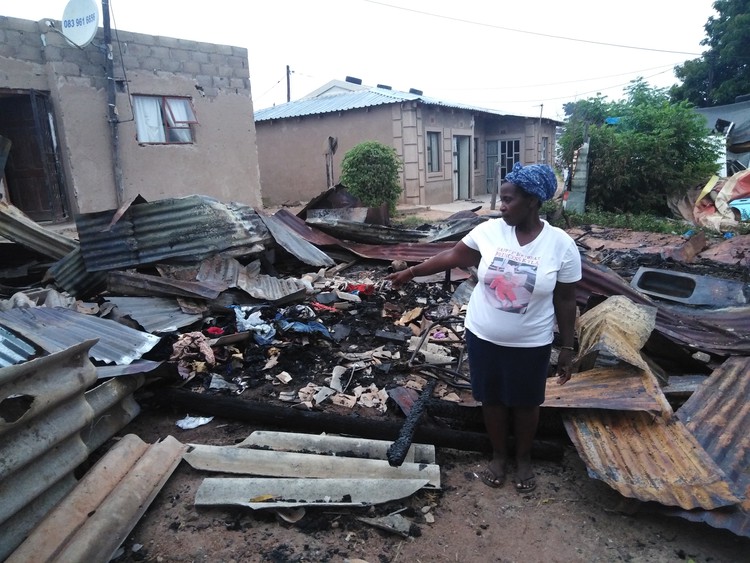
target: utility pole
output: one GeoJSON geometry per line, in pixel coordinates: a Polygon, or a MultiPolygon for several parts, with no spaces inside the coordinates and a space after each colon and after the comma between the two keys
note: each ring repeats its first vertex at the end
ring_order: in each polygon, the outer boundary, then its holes
{"type": "Polygon", "coordinates": [[[290,66],[286,64],[286,90],[287,96],[286,101],[289,102],[291,101],[290,96],[290,79],[291,73],[290,66]]]}
{"type": "Polygon", "coordinates": [[[542,122],[543,108],[544,104],[542,103],[540,106],[540,114],[537,135],[537,162],[541,164],[541,136],[542,122]]]}
{"type": "Polygon", "coordinates": [[[116,93],[114,75],[113,52],[112,45],[109,6],[108,0],[102,0],[103,29],[105,48],[105,65],[108,113],[108,121],[110,126],[111,138],[111,145],[116,199],[118,207],[124,202],[124,193],[119,150],[119,139],[118,124],[119,120],[116,107],[116,93]]]}

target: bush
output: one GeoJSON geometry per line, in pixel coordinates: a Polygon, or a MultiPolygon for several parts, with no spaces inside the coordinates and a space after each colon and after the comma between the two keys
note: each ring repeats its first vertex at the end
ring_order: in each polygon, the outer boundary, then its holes
{"type": "Polygon", "coordinates": [[[357,145],[347,152],[343,159],[342,166],[341,182],[351,194],[359,198],[363,204],[369,207],[378,207],[384,203],[388,204],[389,210],[393,215],[402,190],[399,175],[402,168],[402,162],[396,153],[395,149],[377,141],[367,141],[357,145]]]}

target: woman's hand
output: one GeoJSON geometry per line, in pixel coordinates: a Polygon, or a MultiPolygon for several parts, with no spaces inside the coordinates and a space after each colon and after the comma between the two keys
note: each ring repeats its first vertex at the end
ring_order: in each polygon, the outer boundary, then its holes
{"type": "Polygon", "coordinates": [[[397,289],[414,278],[413,272],[410,266],[403,270],[389,274],[384,278],[389,281],[390,281],[393,288],[397,289]]]}
{"type": "Polygon", "coordinates": [[[572,375],[572,362],[574,355],[574,351],[568,348],[562,348],[559,352],[557,370],[556,376],[558,377],[557,384],[562,385],[569,381],[572,375]]]}

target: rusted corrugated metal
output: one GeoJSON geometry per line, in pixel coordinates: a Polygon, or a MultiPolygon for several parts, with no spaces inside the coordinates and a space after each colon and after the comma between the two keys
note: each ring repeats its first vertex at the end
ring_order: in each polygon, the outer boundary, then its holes
{"type": "Polygon", "coordinates": [[[583,278],[577,285],[577,299],[579,306],[585,307],[591,294],[607,296],[616,295],[626,296],[635,303],[658,307],[656,318],[656,330],[670,340],[688,348],[721,355],[750,355],[750,307],[745,306],[725,309],[696,309],[686,310],[655,302],[645,295],[634,289],[612,270],[582,259],[583,278]]]}
{"type": "Polygon", "coordinates": [[[72,473],[89,455],[134,418],[139,412],[131,394],[145,381],[142,377],[132,376],[109,381],[87,390],[96,383],[96,371],[88,356],[95,341],[86,340],[60,352],[0,369],[0,402],[3,406],[3,415],[0,419],[0,499],[0,560],[4,560],[57,502],[77,484],[72,473]]]}
{"type": "Polygon", "coordinates": [[[119,219],[113,223],[116,210],[79,215],[76,219],[82,253],[87,270],[93,272],[153,263],[173,258],[188,258],[193,261],[227,249],[246,248],[258,252],[271,241],[269,233],[252,208],[238,204],[225,204],[205,196],[195,195],[182,198],[165,199],[154,202],[134,204],[127,208],[119,219]]]}
{"type": "Polygon", "coordinates": [[[695,438],[675,416],[666,419],[642,412],[625,412],[601,410],[583,410],[574,412],[564,411],[563,418],[567,432],[588,469],[589,475],[602,480],[623,495],[645,501],[655,501],[668,506],[678,506],[687,510],[701,508],[709,510],[737,504],[740,500],[734,493],[723,472],[700,445],[695,438]]]}
{"type": "Polygon", "coordinates": [[[34,347],[24,340],[20,338],[0,327],[0,368],[14,365],[27,360],[34,355],[35,351],[34,347]]]}
{"type": "Polygon", "coordinates": [[[649,367],[639,353],[655,327],[656,307],[634,303],[626,297],[614,295],[581,315],[578,321],[580,351],[584,364],[587,357],[601,357],[612,358],[646,371],[649,367]]]}
{"type": "Polygon", "coordinates": [[[40,226],[25,215],[17,208],[0,199],[0,235],[27,248],[31,249],[43,255],[59,260],[78,247],[78,242],[74,240],[44,228],[40,226]]]}
{"type": "Polygon", "coordinates": [[[737,492],[745,497],[741,504],[734,510],[714,511],[670,511],[669,513],[694,521],[704,522],[714,527],[727,529],[740,536],[750,537],[750,357],[731,357],[705,381],[677,412],[678,418],[684,422],[687,428],[735,486],[737,492]]]}
{"type": "Polygon", "coordinates": [[[548,378],[545,399],[541,407],[570,408],[586,408],[631,411],[645,411],[657,414],[662,413],[663,405],[645,385],[643,371],[626,365],[617,367],[597,368],[574,374],[570,380],[563,385],[559,385],[556,378],[548,378]]]}
{"type": "Polygon", "coordinates": [[[50,353],[59,352],[84,341],[98,339],[97,343],[90,349],[92,357],[105,363],[128,364],[153,348],[161,339],[157,336],[136,330],[111,320],[83,314],[64,308],[35,307],[37,308],[13,309],[0,313],[0,324],[22,335],[50,353]]]}
{"type": "Polygon", "coordinates": [[[383,260],[385,261],[402,260],[409,262],[421,262],[443,250],[454,247],[456,242],[412,243],[405,243],[390,245],[376,245],[360,243],[351,243],[339,240],[308,225],[302,220],[285,209],[281,209],[273,215],[280,220],[285,227],[293,231],[309,242],[319,246],[330,246],[341,247],[363,258],[383,260]]]}
{"type": "Polygon", "coordinates": [[[181,328],[202,320],[203,315],[183,313],[179,305],[175,299],[156,297],[134,297],[106,296],[106,301],[115,304],[120,314],[132,318],[146,331],[151,333],[174,332],[181,328]]]}
{"type": "Polygon", "coordinates": [[[112,271],[107,273],[107,287],[110,293],[129,296],[143,296],[182,297],[208,299],[216,299],[223,288],[207,282],[183,281],[166,277],[119,271],[112,271]]]}

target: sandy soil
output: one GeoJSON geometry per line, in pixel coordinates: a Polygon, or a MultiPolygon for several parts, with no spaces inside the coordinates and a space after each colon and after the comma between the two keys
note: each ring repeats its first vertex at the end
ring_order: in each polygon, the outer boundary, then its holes
{"type": "MultiPolygon", "coordinates": [[[[331,562],[366,561],[370,563],[403,562],[469,562],[574,561],[602,562],[617,561],[644,562],[686,561],[726,563],[750,560],[750,540],[700,524],[644,512],[628,515],[633,505],[602,482],[588,477],[584,465],[570,445],[561,462],[536,461],[538,488],[530,494],[517,494],[511,480],[499,489],[489,488],[476,477],[487,461],[483,454],[438,448],[437,461],[441,468],[442,490],[423,490],[404,500],[364,509],[308,509],[303,519],[291,525],[269,511],[242,509],[203,509],[194,507],[195,491],[207,474],[182,462],[129,536],[117,561],[264,562],[331,562]],[[398,511],[414,523],[408,539],[363,523],[356,518],[382,516],[398,511]]],[[[206,426],[182,431],[174,423],[185,414],[152,410],[148,406],[122,433],[134,432],[150,443],[169,434],[184,442],[230,445],[245,438],[254,428],[229,420],[215,419],[206,426]]]]}

